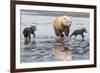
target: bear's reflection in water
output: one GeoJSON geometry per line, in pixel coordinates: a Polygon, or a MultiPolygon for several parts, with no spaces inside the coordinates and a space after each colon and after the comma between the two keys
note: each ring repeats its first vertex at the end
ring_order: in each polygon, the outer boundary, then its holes
{"type": "Polygon", "coordinates": [[[67,48],[64,43],[54,43],[54,47],[52,48],[53,54],[55,57],[60,59],[64,61],[68,60],[72,60],[72,57],[71,52],[68,46],[67,48]]]}
{"type": "Polygon", "coordinates": [[[35,42],[36,44],[35,39],[33,41],[29,40],[28,40],[25,39],[24,41],[24,45],[28,45],[26,44],[32,43],[34,46],[35,42]]]}

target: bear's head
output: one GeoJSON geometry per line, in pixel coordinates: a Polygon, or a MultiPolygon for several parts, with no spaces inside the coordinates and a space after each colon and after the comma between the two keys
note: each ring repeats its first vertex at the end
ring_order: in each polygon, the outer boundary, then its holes
{"type": "Polygon", "coordinates": [[[62,26],[67,27],[69,28],[71,25],[72,21],[72,17],[70,16],[62,16],[62,21],[61,22],[62,26]]]}
{"type": "Polygon", "coordinates": [[[86,28],[82,28],[82,31],[86,33],[87,33],[87,29],[86,28]]]}
{"type": "Polygon", "coordinates": [[[34,31],[38,30],[36,29],[36,25],[31,25],[31,29],[34,31]]]}

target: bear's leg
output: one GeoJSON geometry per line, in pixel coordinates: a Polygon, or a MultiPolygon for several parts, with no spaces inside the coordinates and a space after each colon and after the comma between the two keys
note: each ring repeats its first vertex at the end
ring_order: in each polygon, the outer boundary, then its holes
{"type": "Polygon", "coordinates": [[[70,36],[69,35],[69,31],[66,31],[64,32],[66,37],[70,36]]]}
{"type": "Polygon", "coordinates": [[[72,33],[70,36],[70,39],[73,35],[72,33]]]}
{"type": "Polygon", "coordinates": [[[66,28],[64,32],[65,36],[68,37],[69,36],[70,28],[66,28]]]}
{"type": "Polygon", "coordinates": [[[22,34],[24,35],[25,41],[27,41],[27,37],[28,37],[27,33],[22,34]]]}
{"type": "Polygon", "coordinates": [[[60,34],[59,32],[55,31],[56,36],[58,37],[60,34]]]}
{"type": "Polygon", "coordinates": [[[70,36],[70,37],[75,36],[75,32],[73,32],[70,36]]]}
{"type": "Polygon", "coordinates": [[[77,35],[79,34],[74,34],[74,39],[77,39],[77,35]]]}
{"type": "Polygon", "coordinates": [[[25,37],[24,44],[27,44],[28,42],[28,37],[25,37]]]}
{"type": "Polygon", "coordinates": [[[35,33],[32,33],[34,37],[35,39],[35,33]]]}
{"type": "Polygon", "coordinates": [[[27,42],[27,37],[25,39],[27,42]]]}
{"type": "Polygon", "coordinates": [[[30,34],[29,33],[29,42],[31,38],[30,34]]]}
{"type": "Polygon", "coordinates": [[[84,41],[84,36],[82,32],[81,37],[82,35],[82,41],[84,41]]]}

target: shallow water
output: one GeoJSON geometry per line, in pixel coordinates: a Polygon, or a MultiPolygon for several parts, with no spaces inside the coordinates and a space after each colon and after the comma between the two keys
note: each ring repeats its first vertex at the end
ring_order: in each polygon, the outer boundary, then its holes
{"type": "MultiPolygon", "coordinates": [[[[75,39],[71,39],[68,41],[61,41],[57,42],[59,41],[56,42],[54,38],[52,38],[48,40],[49,39],[45,37],[41,39],[41,37],[39,38],[35,38],[35,40],[33,40],[26,44],[24,44],[24,42],[21,42],[21,44],[23,44],[23,47],[21,47],[21,62],[39,62],[54,61],[62,61],[64,60],[59,58],[58,56],[58,59],[55,55],[55,54],[59,54],[59,52],[58,52],[54,54],[54,50],[55,49],[56,51],[58,47],[60,49],[62,50],[61,52],[63,53],[64,51],[63,50],[66,46],[68,49],[68,50],[71,54],[72,58],[71,60],[85,60],[89,59],[89,42],[85,40],[86,41],[76,40],[75,42],[75,39]],[[55,46],[55,44],[58,44],[58,46],[55,46]],[[51,48],[55,48],[53,49],[51,48]]],[[[67,56],[66,57],[67,59],[67,56]]]]}

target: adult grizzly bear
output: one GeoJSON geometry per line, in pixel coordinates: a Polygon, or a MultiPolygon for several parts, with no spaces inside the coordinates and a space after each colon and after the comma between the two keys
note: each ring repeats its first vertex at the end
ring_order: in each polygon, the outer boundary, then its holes
{"type": "Polygon", "coordinates": [[[60,16],[58,17],[54,20],[53,27],[55,31],[56,36],[59,36],[63,38],[65,36],[67,36],[68,37],[70,29],[70,28],[72,21],[71,16],[60,16]]]}
{"type": "Polygon", "coordinates": [[[80,28],[82,29],[78,29],[73,32],[70,36],[70,37],[74,35],[76,38],[77,35],[81,35],[83,41],[84,39],[84,33],[83,35],[84,31],[86,34],[87,32],[86,28],[80,28]]]}
{"type": "Polygon", "coordinates": [[[27,40],[28,37],[30,41],[31,38],[31,35],[32,33],[35,39],[35,31],[37,30],[35,25],[31,25],[31,27],[24,28],[23,33],[25,39],[27,40]]]}

